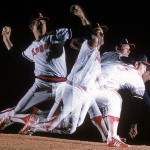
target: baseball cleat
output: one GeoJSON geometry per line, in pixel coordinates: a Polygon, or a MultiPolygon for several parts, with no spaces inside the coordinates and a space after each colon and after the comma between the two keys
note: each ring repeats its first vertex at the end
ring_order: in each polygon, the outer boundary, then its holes
{"type": "Polygon", "coordinates": [[[21,130],[20,130],[18,134],[25,134],[23,135],[28,134],[29,134],[30,130],[32,124],[35,124],[37,120],[36,119],[35,114],[31,114],[27,122],[21,130]]]}
{"type": "Polygon", "coordinates": [[[114,138],[112,138],[112,141],[107,141],[107,145],[111,147],[123,147],[121,148],[126,147],[131,147],[131,146],[125,143],[118,139],[114,138]]]}
{"type": "MultiPolygon", "coordinates": [[[[120,138],[121,141],[125,143],[126,143],[126,138],[120,138]]],[[[107,143],[107,140],[103,140],[102,143],[107,143]]]]}
{"type": "Polygon", "coordinates": [[[29,132],[33,134],[39,132],[44,132],[48,133],[49,131],[46,129],[48,128],[43,125],[35,125],[37,126],[32,126],[29,131],[29,132]]]}
{"type": "Polygon", "coordinates": [[[57,128],[56,126],[56,128],[52,130],[48,129],[50,128],[50,124],[48,123],[39,123],[37,124],[33,124],[31,127],[29,132],[32,134],[38,132],[54,133],[61,134],[70,134],[70,132],[69,128],[57,128]]]}
{"type": "Polygon", "coordinates": [[[32,133],[39,132],[44,132],[51,133],[51,129],[50,131],[49,129],[51,125],[51,121],[46,121],[48,122],[38,122],[34,124],[31,125],[30,132],[34,132],[32,133]]]}
{"type": "Polygon", "coordinates": [[[11,119],[11,111],[13,110],[9,110],[3,113],[6,113],[4,114],[2,119],[0,121],[0,130],[3,130],[10,125],[14,123],[13,122],[11,119]]]}

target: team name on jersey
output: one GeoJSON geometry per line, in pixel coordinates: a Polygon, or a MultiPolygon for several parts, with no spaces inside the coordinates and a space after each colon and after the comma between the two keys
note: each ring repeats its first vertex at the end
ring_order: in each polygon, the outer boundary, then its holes
{"type": "Polygon", "coordinates": [[[100,61],[100,56],[101,55],[97,54],[95,60],[96,62],[96,60],[99,61],[100,61]]]}
{"type": "Polygon", "coordinates": [[[132,69],[134,69],[134,67],[132,66],[130,66],[126,64],[121,64],[123,65],[117,65],[118,70],[123,71],[128,71],[132,69]]]}
{"type": "Polygon", "coordinates": [[[33,56],[38,54],[40,52],[44,52],[44,48],[45,50],[50,48],[51,44],[52,43],[46,43],[44,44],[43,44],[37,47],[32,49],[32,54],[33,56]]]}

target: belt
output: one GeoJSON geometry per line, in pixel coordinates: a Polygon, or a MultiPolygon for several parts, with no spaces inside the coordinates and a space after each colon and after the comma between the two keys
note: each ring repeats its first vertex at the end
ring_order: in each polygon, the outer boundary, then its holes
{"type": "Polygon", "coordinates": [[[44,81],[57,82],[63,82],[67,80],[67,78],[65,77],[61,77],[47,76],[37,76],[35,77],[44,81]]]}

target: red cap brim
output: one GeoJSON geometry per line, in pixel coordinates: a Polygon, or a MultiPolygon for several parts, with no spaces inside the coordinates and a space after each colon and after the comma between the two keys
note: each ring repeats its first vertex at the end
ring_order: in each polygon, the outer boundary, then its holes
{"type": "Polygon", "coordinates": [[[34,22],[40,20],[49,20],[49,18],[47,17],[40,17],[36,18],[36,19],[31,22],[34,22]]]}
{"type": "Polygon", "coordinates": [[[150,67],[150,63],[149,63],[146,61],[142,61],[143,64],[149,67],[150,67]]]}

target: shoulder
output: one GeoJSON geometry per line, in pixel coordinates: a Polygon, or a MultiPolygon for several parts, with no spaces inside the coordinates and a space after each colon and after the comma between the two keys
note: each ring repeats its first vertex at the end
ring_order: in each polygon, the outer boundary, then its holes
{"type": "Polygon", "coordinates": [[[101,56],[105,56],[115,54],[117,54],[113,51],[106,51],[108,52],[104,52],[101,56]]]}
{"type": "Polygon", "coordinates": [[[113,51],[108,51],[110,52],[106,52],[101,55],[101,62],[114,61],[119,60],[119,55],[113,51]]]}
{"type": "Polygon", "coordinates": [[[69,28],[59,28],[54,31],[58,32],[62,32],[67,31],[71,31],[71,29],[69,28]]]}

